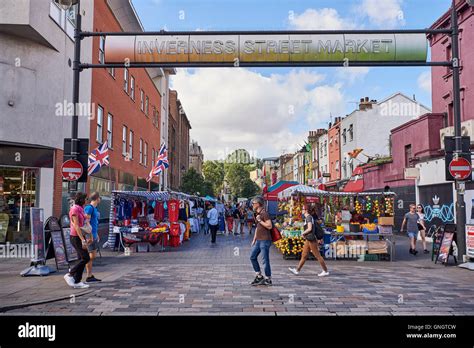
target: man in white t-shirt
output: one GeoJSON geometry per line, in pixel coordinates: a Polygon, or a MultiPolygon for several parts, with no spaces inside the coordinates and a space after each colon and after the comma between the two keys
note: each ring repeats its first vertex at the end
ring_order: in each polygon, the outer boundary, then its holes
{"type": "Polygon", "coordinates": [[[218,226],[218,212],[216,208],[215,209],[215,204],[214,202],[210,202],[209,206],[211,207],[207,213],[207,215],[209,227],[211,234],[211,243],[214,244],[216,243],[216,238],[218,226]]]}

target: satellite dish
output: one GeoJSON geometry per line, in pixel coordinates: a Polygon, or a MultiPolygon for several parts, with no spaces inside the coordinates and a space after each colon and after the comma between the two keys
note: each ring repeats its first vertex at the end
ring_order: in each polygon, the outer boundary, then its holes
{"type": "Polygon", "coordinates": [[[80,1],[78,0],[54,0],[55,3],[64,10],[68,10],[69,9],[74,5],[75,5],[80,1]]]}

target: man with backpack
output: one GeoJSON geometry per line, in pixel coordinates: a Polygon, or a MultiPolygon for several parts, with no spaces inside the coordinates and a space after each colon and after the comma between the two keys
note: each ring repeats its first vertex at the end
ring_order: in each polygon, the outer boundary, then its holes
{"type": "Polygon", "coordinates": [[[97,282],[102,280],[95,278],[92,272],[92,265],[99,247],[98,225],[99,223],[99,212],[97,207],[100,202],[100,196],[98,192],[93,192],[90,196],[90,204],[86,205],[84,209],[87,219],[89,219],[92,230],[92,235],[93,239],[90,245],[88,245],[88,249],[90,260],[86,265],[86,270],[87,274],[86,283],[97,282]]]}
{"type": "Polygon", "coordinates": [[[310,251],[318,260],[323,270],[323,271],[317,275],[320,277],[328,276],[329,274],[327,267],[323,258],[320,252],[318,239],[322,239],[324,236],[324,232],[319,224],[314,219],[309,212],[307,206],[303,206],[302,211],[305,220],[304,231],[301,236],[306,240],[304,244],[301,258],[298,266],[296,269],[290,267],[289,269],[293,274],[298,275],[304,265],[310,251]]]}

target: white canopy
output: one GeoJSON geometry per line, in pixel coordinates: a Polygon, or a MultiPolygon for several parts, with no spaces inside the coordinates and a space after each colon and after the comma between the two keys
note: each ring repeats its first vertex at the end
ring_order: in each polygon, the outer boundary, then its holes
{"type": "Polygon", "coordinates": [[[363,196],[367,196],[382,195],[393,196],[396,194],[393,192],[341,192],[327,191],[321,190],[305,185],[298,185],[292,186],[282,191],[278,194],[278,198],[281,199],[288,198],[294,195],[300,194],[304,196],[363,196]]]}

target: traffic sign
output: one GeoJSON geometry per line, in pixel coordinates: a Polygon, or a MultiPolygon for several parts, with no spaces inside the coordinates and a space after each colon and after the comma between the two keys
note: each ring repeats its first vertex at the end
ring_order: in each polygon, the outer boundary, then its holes
{"type": "Polygon", "coordinates": [[[463,157],[458,157],[460,158],[454,159],[452,160],[449,165],[449,171],[453,178],[457,180],[464,180],[470,177],[472,172],[471,163],[463,157]]]}
{"type": "Polygon", "coordinates": [[[62,166],[62,175],[64,180],[71,181],[75,181],[79,179],[82,175],[83,171],[83,167],[81,163],[79,161],[70,159],[70,160],[65,161],[62,166]]]}

